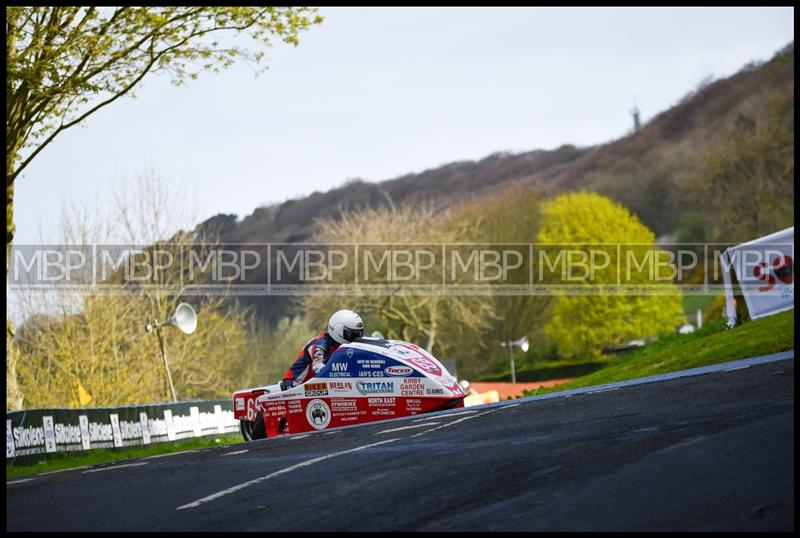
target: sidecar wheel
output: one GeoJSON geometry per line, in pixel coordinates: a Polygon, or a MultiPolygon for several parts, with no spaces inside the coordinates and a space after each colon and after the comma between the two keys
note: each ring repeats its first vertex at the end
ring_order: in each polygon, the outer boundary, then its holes
{"type": "Polygon", "coordinates": [[[254,421],[240,420],[240,431],[245,441],[249,441],[266,438],[266,434],[264,426],[263,414],[259,412],[254,421]]]}

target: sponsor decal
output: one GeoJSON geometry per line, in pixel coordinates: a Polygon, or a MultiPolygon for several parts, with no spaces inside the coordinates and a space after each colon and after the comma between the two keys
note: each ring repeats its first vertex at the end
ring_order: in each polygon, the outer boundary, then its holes
{"type": "Polygon", "coordinates": [[[413,368],[406,366],[389,366],[384,369],[385,373],[390,376],[404,376],[413,373],[413,368]]]}
{"type": "Polygon", "coordinates": [[[356,386],[358,392],[364,395],[371,394],[390,394],[394,392],[394,381],[357,381],[356,386]]]}
{"type": "Polygon", "coordinates": [[[52,416],[43,416],[43,425],[45,437],[45,448],[48,453],[54,452],[57,450],[56,445],[55,435],[52,416]]]}
{"type": "Polygon", "coordinates": [[[331,368],[327,375],[329,377],[352,377],[348,369],[349,364],[344,362],[335,362],[331,364],[331,368]]]}
{"type": "Polygon", "coordinates": [[[32,426],[27,427],[20,426],[13,429],[14,444],[17,449],[44,445],[44,428],[32,426]]]}
{"type": "Polygon", "coordinates": [[[57,423],[54,428],[55,432],[55,440],[58,445],[77,444],[81,444],[81,434],[80,427],[75,425],[57,423]]]}
{"type": "Polygon", "coordinates": [[[384,377],[384,373],[383,369],[385,365],[385,359],[360,359],[356,361],[361,369],[358,372],[357,377],[384,377]]]}
{"type": "Polygon", "coordinates": [[[235,408],[238,412],[245,409],[245,399],[242,397],[239,397],[235,398],[235,408]]]}
{"type": "Polygon", "coordinates": [[[41,418],[15,412],[7,421],[7,455],[11,455],[8,447],[13,447],[13,457],[25,457],[35,454],[67,452],[134,445],[146,445],[167,440],[170,428],[177,439],[214,433],[230,431],[236,428],[239,423],[233,417],[232,409],[235,405],[235,398],[227,400],[228,411],[222,411],[224,405],[214,405],[214,413],[204,411],[201,403],[191,407],[185,405],[186,415],[175,414],[175,408],[166,413],[171,419],[169,429],[165,419],[149,417],[147,411],[128,407],[104,413],[98,410],[90,410],[85,414],[77,411],[59,410],[60,415],[42,413],[38,410],[31,412],[34,416],[38,413],[41,418]],[[14,420],[24,421],[28,424],[16,426],[14,420]]]}
{"type": "Polygon", "coordinates": [[[381,370],[361,370],[363,371],[359,371],[357,377],[384,377],[384,372],[381,370]]]}
{"type": "Polygon", "coordinates": [[[455,394],[463,394],[463,391],[453,376],[445,372],[441,377],[434,377],[435,380],[440,384],[444,386],[451,392],[455,394]]]}
{"type": "Polygon", "coordinates": [[[327,385],[324,383],[308,383],[304,385],[304,393],[306,397],[312,397],[327,396],[328,394],[327,385]]]}
{"type": "Polygon", "coordinates": [[[426,388],[425,391],[426,395],[444,395],[446,391],[442,388],[426,388]]]}
{"type": "Polygon", "coordinates": [[[385,359],[369,358],[371,359],[358,359],[356,362],[360,367],[364,368],[368,368],[381,369],[385,364],[385,359]]]}
{"type": "Polygon", "coordinates": [[[419,353],[403,345],[394,345],[389,348],[390,352],[404,359],[415,358],[424,358],[419,353]]]}
{"type": "Polygon", "coordinates": [[[12,421],[7,419],[7,458],[11,457],[12,459],[15,455],[15,450],[13,434],[12,421]]]}
{"type": "Polygon", "coordinates": [[[114,446],[116,447],[120,447],[123,445],[121,432],[120,427],[118,414],[111,414],[109,415],[111,422],[112,430],[114,446]]]}
{"type": "Polygon", "coordinates": [[[330,422],[331,418],[331,411],[327,404],[322,400],[318,399],[313,399],[308,405],[306,409],[306,416],[309,424],[314,428],[318,430],[326,428],[330,422]]]}
{"type": "Polygon", "coordinates": [[[113,437],[112,426],[109,424],[94,422],[89,422],[89,439],[92,443],[104,441],[112,441],[113,437]]]}
{"type": "Polygon", "coordinates": [[[299,413],[303,411],[302,402],[299,400],[295,400],[293,401],[289,401],[288,404],[288,412],[291,414],[295,413],[299,413]]]}
{"type": "Polygon", "coordinates": [[[405,378],[400,386],[400,390],[401,396],[425,396],[424,386],[421,378],[405,378]]]}
{"type": "Polygon", "coordinates": [[[354,353],[354,349],[352,348],[347,348],[346,353],[348,357],[348,358],[352,358],[352,357],[354,353]]]}
{"type": "MultiPolygon", "coordinates": [[[[89,430],[89,425],[88,416],[84,415],[79,415],[79,424],[81,432],[81,436],[82,448],[85,450],[89,450],[91,447],[91,442],[89,430]]],[[[149,431],[146,443],[149,443],[149,431]]]]}
{"type": "Polygon", "coordinates": [[[408,411],[413,412],[421,412],[421,400],[413,398],[409,398],[405,400],[408,411]]]}
{"type": "Polygon", "coordinates": [[[433,377],[439,383],[446,386],[457,384],[456,379],[451,375],[445,372],[441,377],[433,377]]]}
{"type": "Polygon", "coordinates": [[[457,384],[451,386],[447,386],[447,389],[451,392],[455,394],[463,394],[462,388],[457,384]]]}
{"type": "Polygon", "coordinates": [[[368,400],[368,406],[394,406],[396,402],[396,397],[369,397],[368,400]]]}
{"type": "Polygon", "coordinates": [[[142,438],[142,426],[141,421],[132,422],[123,420],[119,420],[119,427],[121,434],[121,438],[123,441],[126,440],[137,439],[142,438]]]}
{"type": "Polygon", "coordinates": [[[434,360],[424,357],[420,356],[419,358],[412,358],[406,359],[408,362],[421,369],[429,373],[440,377],[443,373],[442,369],[434,360]]]}
{"type": "Polygon", "coordinates": [[[359,409],[357,400],[353,399],[338,399],[336,400],[332,400],[331,404],[333,413],[336,415],[338,421],[342,424],[356,422],[359,417],[367,414],[367,410],[363,409],[359,409]]]}
{"type": "Polygon", "coordinates": [[[353,390],[353,383],[348,381],[329,381],[328,384],[328,390],[332,392],[348,392],[353,390]]]}

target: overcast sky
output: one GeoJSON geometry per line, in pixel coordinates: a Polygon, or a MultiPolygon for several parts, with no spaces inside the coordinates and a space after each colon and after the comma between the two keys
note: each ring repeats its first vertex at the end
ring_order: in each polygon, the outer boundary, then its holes
{"type": "Polygon", "coordinates": [[[163,77],[150,78],[138,91],[138,99],[125,98],[91,116],[83,126],[64,132],[32,162],[16,185],[15,212],[18,244],[39,243],[41,229],[54,238],[64,196],[77,201],[106,200],[114,187],[148,168],[187,189],[186,198],[195,202],[200,220],[218,213],[250,214],[258,206],[329,189],[355,176],[374,182],[460,160],[476,160],[496,152],[554,148],[566,143],[582,146],[606,142],[625,135],[632,127],[631,111],[634,95],[644,122],[673,105],[706,77],[727,77],[752,60],[765,60],[793,40],[793,8],[658,9],[432,8],[321,8],[326,21],[301,34],[298,48],[278,43],[269,51],[269,70],[258,78],[243,64],[176,89],[163,77]]]}

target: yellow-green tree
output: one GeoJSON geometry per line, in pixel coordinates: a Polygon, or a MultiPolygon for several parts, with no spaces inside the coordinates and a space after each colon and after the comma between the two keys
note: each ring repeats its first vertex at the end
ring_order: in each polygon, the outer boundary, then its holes
{"type": "Polygon", "coordinates": [[[550,282],[569,284],[570,288],[558,296],[545,330],[562,355],[569,357],[598,356],[606,345],[623,343],[631,339],[653,337],[673,330],[684,321],[681,293],[668,278],[669,264],[662,259],[660,267],[654,264],[660,252],[654,245],[655,235],[624,207],[598,194],[580,192],[564,194],[542,205],[543,222],[536,241],[548,244],[544,250],[555,263],[550,282]],[[569,280],[561,271],[563,264],[555,265],[558,254],[571,251],[581,257],[581,253],[597,253],[592,267],[599,268],[591,278],[569,280]],[[640,286],[641,294],[625,294],[626,286],[640,286]]]}
{"type": "MultiPolygon", "coordinates": [[[[83,294],[79,312],[71,313],[65,308],[59,313],[29,317],[17,331],[16,341],[19,358],[17,374],[22,399],[10,408],[105,406],[140,404],[171,401],[171,393],[166,378],[157,338],[144,330],[143,322],[151,315],[151,298],[141,295],[115,294],[100,295],[83,294]]],[[[178,400],[225,398],[234,390],[254,382],[252,371],[255,361],[246,336],[247,312],[236,307],[226,308],[220,298],[212,298],[197,307],[199,322],[195,334],[186,335],[177,330],[166,329],[165,338],[170,368],[178,400]]],[[[60,301],[68,297],[62,296],[54,299],[60,301]]]]}

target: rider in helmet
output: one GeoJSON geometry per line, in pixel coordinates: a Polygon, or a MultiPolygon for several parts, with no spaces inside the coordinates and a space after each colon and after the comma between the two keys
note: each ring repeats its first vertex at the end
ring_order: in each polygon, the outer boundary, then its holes
{"type": "Polygon", "coordinates": [[[303,346],[293,364],[288,368],[280,385],[282,391],[304,382],[315,376],[328,360],[330,356],[341,344],[352,341],[364,335],[364,324],[359,314],[350,310],[340,310],[331,315],[328,325],[327,331],[315,336],[303,346]]]}

